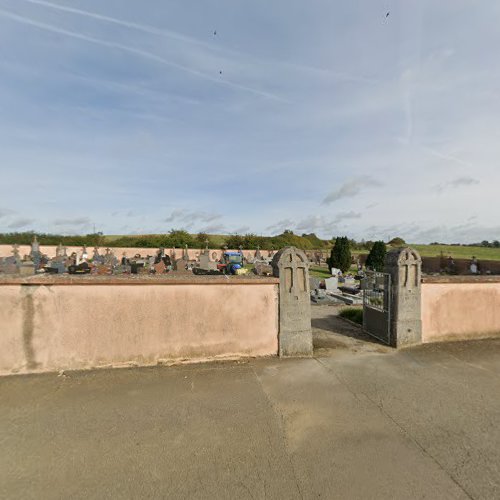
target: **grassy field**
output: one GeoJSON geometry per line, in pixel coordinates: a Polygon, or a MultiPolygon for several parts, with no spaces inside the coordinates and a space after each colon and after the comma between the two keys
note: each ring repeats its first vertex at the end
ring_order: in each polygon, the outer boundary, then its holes
{"type": "Polygon", "coordinates": [[[445,257],[451,256],[456,259],[469,259],[473,256],[480,260],[500,260],[500,248],[476,247],[455,246],[449,245],[417,245],[410,245],[411,247],[416,249],[423,257],[439,257],[442,251],[445,257]]]}
{"type": "MultiPolygon", "coordinates": [[[[434,245],[410,244],[408,245],[418,250],[422,257],[439,257],[442,251],[445,257],[451,256],[456,259],[469,259],[473,256],[480,260],[500,260],[500,248],[492,248],[476,246],[434,245]]],[[[223,245],[225,237],[224,235],[210,235],[211,245],[219,247],[223,245]]],[[[110,243],[124,235],[104,235],[104,244],[110,243]]],[[[367,254],[369,250],[353,250],[351,254],[358,255],[367,254]]],[[[323,277],[321,268],[317,268],[316,272],[319,276],[323,277]]],[[[327,248],[322,250],[326,252],[330,252],[327,248]]]]}

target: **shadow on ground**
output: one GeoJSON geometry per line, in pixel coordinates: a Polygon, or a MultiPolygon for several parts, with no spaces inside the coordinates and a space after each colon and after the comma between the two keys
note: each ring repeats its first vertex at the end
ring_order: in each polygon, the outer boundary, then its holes
{"type": "Polygon", "coordinates": [[[392,349],[364,332],[361,327],[343,319],[337,315],[343,308],[342,306],[322,305],[320,306],[311,306],[311,323],[313,334],[314,353],[318,356],[328,356],[336,353],[330,351],[347,349],[354,352],[390,352],[392,349]]]}

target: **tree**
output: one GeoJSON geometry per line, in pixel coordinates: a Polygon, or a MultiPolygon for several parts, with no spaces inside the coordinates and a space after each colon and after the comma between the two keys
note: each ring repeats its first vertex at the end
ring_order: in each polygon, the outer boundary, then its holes
{"type": "Polygon", "coordinates": [[[171,229],[167,237],[167,241],[169,241],[171,246],[179,247],[183,247],[186,245],[192,247],[195,245],[195,241],[191,235],[187,231],[183,230],[171,229]]]}
{"type": "Polygon", "coordinates": [[[382,241],[376,241],[373,245],[368,256],[366,260],[366,267],[376,271],[381,272],[384,270],[384,263],[386,252],[386,244],[382,241]]]}
{"type": "Polygon", "coordinates": [[[206,242],[209,238],[208,234],[204,232],[199,232],[196,236],[196,241],[204,246],[205,246],[206,242]]]}
{"type": "Polygon", "coordinates": [[[330,269],[332,268],[336,268],[340,269],[344,274],[350,269],[351,263],[351,256],[349,240],[347,237],[337,237],[334,245],[331,251],[330,257],[327,262],[330,269]]]}
{"type": "Polygon", "coordinates": [[[404,239],[399,237],[394,237],[396,238],[391,239],[388,244],[395,247],[400,247],[406,245],[406,243],[404,239]]]}
{"type": "Polygon", "coordinates": [[[498,240],[494,240],[492,244],[494,248],[500,248],[500,242],[498,240]]]}

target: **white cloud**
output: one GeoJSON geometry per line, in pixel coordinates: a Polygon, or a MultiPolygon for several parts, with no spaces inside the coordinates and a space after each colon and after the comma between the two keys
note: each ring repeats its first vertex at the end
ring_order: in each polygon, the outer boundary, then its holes
{"type": "Polygon", "coordinates": [[[351,198],[358,195],[366,188],[378,187],[382,185],[379,181],[370,177],[366,177],[362,178],[355,178],[347,181],[338,188],[330,193],[323,199],[322,204],[327,205],[339,200],[351,198]]]}
{"type": "Polygon", "coordinates": [[[470,186],[479,184],[479,180],[468,176],[458,177],[435,186],[434,188],[437,192],[441,193],[448,189],[454,189],[462,187],[470,186]]]}
{"type": "Polygon", "coordinates": [[[89,217],[83,216],[79,216],[81,217],[67,218],[59,218],[54,220],[53,223],[56,226],[89,226],[91,223],[91,219],[90,221],[89,217]]]}
{"type": "Polygon", "coordinates": [[[22,218],[22,217],[16,219],[9,223],[7,227],[11,229],[22,229],[33,224],[34,224],[35,220],[30,218],[22,218]]]}

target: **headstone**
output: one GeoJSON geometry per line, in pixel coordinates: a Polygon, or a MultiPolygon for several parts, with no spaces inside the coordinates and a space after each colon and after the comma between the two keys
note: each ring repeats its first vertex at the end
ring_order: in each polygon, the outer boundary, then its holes
{"type": "Polygon", "coordinates": [[[205,253],[200,255],[199,260],[199,268],[205,270],[209,271],[212,270],[217,270],[217,263],[213,261],[210,259],[210,255],[207,253],[205,253]]]}
{"type": "Polygon", "coordinates": [[[313,351],[311,322],[311,312],[308,261],[307,257],[303,251],[294,247],[286,247],[278,252],[273,258],[272,265],[274,276],[279,277],[279,356],[311,356],[313,351]]]}
{"type": "Polygon", "coordinates": [[[324,280],[326,289],[328,291],[337,291],[338,289],[338,277],[334,276],[327,278],[324,280]]]}
{"type": "Polygon", "coordinates": [[[107,267],[112,267],[116,265],[118,261],[113,252],[110,248],[106,248],[106,252],[103,259],[104,265],[109,266],[107,267]]]}
{"type": "Polygon", "coordinates": [[[391,312],[391,321],[390,328],[391,344],[395,347],[399,347],[420,344],[422,340],[421,309],[421,270],[422,260],[417,251],[410,248],[400,248],[389,251],[385,258],[385,272],[390,274],[391,278],[390,308],[391,312]]]}
{"type": "Polygon", "coordinates": [[[116,265],[112,272],[113,275],[119,275],[124,274],[127,267],[126,265],[121,265],[121,264],[117,266],[116,265]]]}
{"type": "Polygon", "coordinates": [[[39,253],[40,251],[40,247],[36,234],[31,244],[31,255],[34,253],[39,253]]]}
{"type": "Polygon", "coordinates": [[[19,245],[15,244],[12,246],[13,259],[15,263],[19,263],[21,259],[20,258],[19,249],[19,245]]]}
{"type": "Polygon", "coordinates": [[[320,288],[320,281],[322,281],[318,278],[310,276],[309,280],[310,286],[310,291],[315,290],[320,288]]]}
{"type": "Polygon", "coordinates": [[[103,255],[102,257],[99,252],[99,248],[96,246],[93,251],[93,254],[92,261],[97,264],[102,264],[104,261],[103,255]]]}
{"type": "Polygon", "coordinates": [[[262,255],[260,251],[260,246],[257,246],[257,249],[255,253],[255,260],[261,260],[263,259],[262,255]]]}
{"type": "Polygon", "coordinates": [[[66,268],[63,261],[57,260],[52,260],[49,265],[49,267],[55,271],[52,271],[58,274],[62,274],[66,272],[66,268]]]}
{"type": "Polygon", "coordinates": [[[342,274],[341,270],[337,268],[332,267],[331,270],[331,275],[333,276],[337,276],[337,277],[342,274]]]}
{"type": "Polygon", "coordinates": [[[187,262],[183,259],[178,259],[174,264],[174,268],[173,273],[177,274],[178,275],[187,275],[192,274],[192,271],[187,269],[186,266],[187,266],[187,262]]]}
{"type": "Polygon", "coordinates": [[[166,272],[166,268],[165,264],[162,259],[161,261],[155,264],[153,264],[153,268],[154,268],[156,274],[163,274],[166,272]]]}
{"type": "Polygon", "coordinates": [[[356,282],[354,278],[351,276],[345,276],[343,281],[344,285],[345,286],[350,287],[354,287],[356,286],[356,282]]]}
{"type": "Polygon", "coordinates": [[[5,274],[19,274],[19,268],[16,264],[9,262],[5,262],[0,266],[0,271],[5,274]]]}
{"type": "Polygon", "coordinates": [[[107,275],[112,274],[112,269],[108,266],[104,264],[100,264],[96,266],[98,276],[99,275],[107,275]]]}
{"type": "Polygon", "coordinates": [[[64,257],[66,253],[65,248],[66,247],[63,247],[61,243],[57,246],[56,251],[56,258],[60,258],[64,257]]]}
{"type": "Polygon", "coordinates": [[[19,267],[19,274],[22,276],[33,276],[35,273],[36,267],[35,269],[35,264],[32,260],[28,258],[28,259],[22,261],[19,267]]]}
{"type": "Polygon", "coordinates": [[[264,262],[256,262],[253,269],[254,273],[260,276],[272,276],[273,274],[273,267],[270,265],[264,262]]]}
{"type": "Polygon", "coordinates": [[[81,253],[81,259],[82,261],[86,261],[88,258],[88,254],[87,249],[85,245],[83,245],[81,253]]]}

